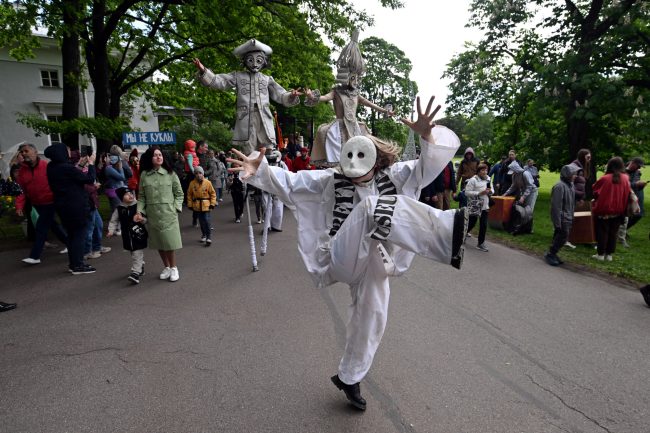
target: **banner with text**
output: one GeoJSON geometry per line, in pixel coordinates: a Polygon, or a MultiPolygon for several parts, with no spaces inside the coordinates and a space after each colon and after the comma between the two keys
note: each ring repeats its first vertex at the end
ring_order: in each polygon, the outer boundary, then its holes
{"type": "Polygon", "coordinates": [[[123,132],[122,143],[125,147],[139,145],[146,145],[150,146],[155,145],[163,145],[176,144],[176,133],[169,131],[161,131],[157,132],[123,132]]]}

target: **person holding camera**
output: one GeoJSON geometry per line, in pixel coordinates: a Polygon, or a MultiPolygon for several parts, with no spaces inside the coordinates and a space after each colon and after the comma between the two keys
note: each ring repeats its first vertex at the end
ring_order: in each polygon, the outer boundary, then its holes
{"type": "MultiPolygon", "coordinates": [[[[127,180],[132,177],[133,174],[127,161],[122,162],[121,151],[118,145],[113,145],[110,149],[108,157],[108,163],[104,170],[105,178],[104,189],[105,193],[109,200],[111,212],[112,214],[121,202],[116,193],[117,188],[127,187],[127,180]]],[[[122,231],[119,231],[115,234],[120,235],[122,231]]]]}
{"type": "Polygon", "coordinates": [[[487,227],[489,208],[489,198],[493,193],[488,174],[488,166],[482,163],[477,166],[477,174],[469,179],[465,187],[465,194],[468,201],[469,217],[468,232],[472,230],[478,221],[479,223],[479,231],[477,249],[484,252],[489,251],[485,244],[485,239],[487,227]]]}

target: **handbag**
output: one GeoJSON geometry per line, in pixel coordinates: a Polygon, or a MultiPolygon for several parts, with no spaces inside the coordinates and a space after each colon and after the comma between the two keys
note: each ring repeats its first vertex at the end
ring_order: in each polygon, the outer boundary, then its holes
{"type": "Polygon", "coordinates": [[[628,200],[626,212],[626,216],[629,217],[637,216],[639,215],[641,211],[637,196],[636,195],[633,191],[630,191],[630,193],[628,197],[628,200]]]}
{"type": "Polygon", "coordinates": [[[474,216],[478,216],[481,214],[482,210],[482,200],[480,196],[479,196],[472,198],[468,198],[467,206],[469,214],[474,216]]]}

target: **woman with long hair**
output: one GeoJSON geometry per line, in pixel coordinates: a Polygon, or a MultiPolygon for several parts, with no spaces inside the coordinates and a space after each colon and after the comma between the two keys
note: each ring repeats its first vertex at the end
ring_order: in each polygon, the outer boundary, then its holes
{"type": "Polygon", "coordinates": [[[182,243],[178,215],[182,210],[184,196],[180,181],[173,170],[169,156],[165,156],[159,146],[151,146],[142,156],[140,163],[140,179],[137,212],[134,218],[134,222],[143,222],[145,218],[149,234],[149,247],[158,250],[164,266],[159,279],[173,281],[179,280],[179,273],[176,264],[175,251],[182,248],[182,243]]]}
{"type": "Polygon", "coordinates": [[[630,188],[629,176],[625,172],[624,161],[619,157],[613,157],[608,161],[605,174],[593,184],[593,192],[595,200],[592,209],[592,213],[595,217],[595,228],[597,244],[597,254],[591,257],[597,260],[602,260],[612,261],[616,246],[617,234],[626,212],[630,188]]]}

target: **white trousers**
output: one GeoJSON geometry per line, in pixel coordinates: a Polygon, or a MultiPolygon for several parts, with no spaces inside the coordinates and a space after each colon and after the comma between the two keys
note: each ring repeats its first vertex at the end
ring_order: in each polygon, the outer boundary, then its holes
{"type": "Polygon", "coordinates": [[[265,206],[265,211],[264,228],[268,230],[269,227],[272,227],[276,229],[280,230],[282,229],[283,215],[284,204],[275,196],[264,192],[265,206]]]}
{"type": "Polygon", "coordinates": [[[142,272],[145,263],[144,258],[144,249],[137,250],[131,251],[132,264],[131,267],[131,272],[138,273],[138,274],[142,272]]]}
{"type": "Polygon", "coordinates": [[[346,335],[346,346],[339,367],[339,377],[345,384],[353,384],[361,381],[368,372],[385,329],[390,293],[388,276],[406,270],[414,256],[404,254],[404,250],[447,264],[451,262],[453,226],[455,210],[441,211],[407,197],[399,196],[374,196],[366,198],[355,207],[332,239],[330,273],[338,281],[349,284],[351,297],[346,335]]]}

